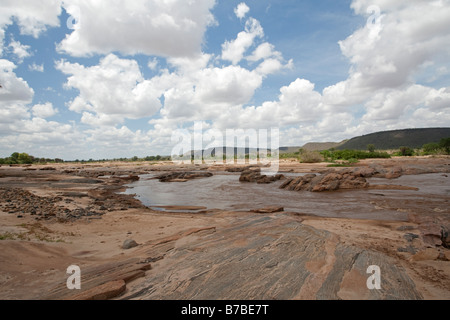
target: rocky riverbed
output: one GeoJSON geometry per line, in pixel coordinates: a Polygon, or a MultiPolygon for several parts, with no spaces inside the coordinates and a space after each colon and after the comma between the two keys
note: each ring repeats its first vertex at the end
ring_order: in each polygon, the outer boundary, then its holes
{"type": "MultiPolygon", "coordinates": [[[[261,175],[258,168],[245,165],[174,165],[170,163],[117,163],[13,167],[0,166],[0,299],[450,299],[449,211],[450,189],[432,194],[422,185],[401,185],[399,177],[435,173],[441,184],[450,173],[450,157],[436,158],[400,158],[385,160],[366,160],[351,168],[327,168],[325,164],[301,164],[291,161],[281,161],[279,175],[268,178],[261,175]],[[241,177],[242,188],[250,193],[252,182],[283,187],[281,192],[321,192],[325,204],[332,206],[337,194],[344,196],[361,189],[376,190],[378,197],[367,198],[357,195],[354,201],[365,202],[368,206],[404,213],[407,218],[402,220],[358,219],[320,216],[291,212],[279,206],[261,208],[257,205],[249,211],[206,209],[193,212],[167,209],[163,212],[147,208],[132,195],[123,194],[126,185],[149,173],[170,184],[194,179],[200,181],[223,171],[234,172],[241,177]],[[66,288],[67,267],[76,264],[82,269],[82,289],[75,292],[66,288]],[[370,264],[380,266],[382,286],[381,290],[368,290],[366,283],[370,264]]],[[[356,206],[349,201],[348,210],[356,206]]]]}

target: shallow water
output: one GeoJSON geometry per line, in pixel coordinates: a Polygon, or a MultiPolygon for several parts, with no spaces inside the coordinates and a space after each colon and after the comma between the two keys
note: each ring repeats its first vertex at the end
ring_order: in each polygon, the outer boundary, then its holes
{"type": "MultiPolygon", "coordinates": [[[[245,211],[270,206],[283,206],[285,211],[328,217],[352,218],[386,220],[407,220],[407,213],[396,210],[375,208],[371,201],[378,200],[383,196],[387,196],[406,200],[421,197],[426,198],[430,195],[450,196],[450,190],[449,179],[441,174],[427,174],[411,176],[405,176],[392,180],[372,178],[368,180],[372,184],[390,184],[417,187],[420,191],[400,190],[346,190],[331,192],[316,193],[304,191],[300,192],[283,190],[278,188],[282,181],[278,181],[271,184],[262,184],[239,182],[239,173],[219,172],[208,178],[196,179],[185,182],[160,182],[156,179],[151,179],[156,175],[142,175],[140,180],[127,185],[127,194],[136,194],[136,198],[148,207],[165,206],[201,206],[211,209],[245,211]]],[[[300,175],[287,173],[287,176],[300,175]]]]}

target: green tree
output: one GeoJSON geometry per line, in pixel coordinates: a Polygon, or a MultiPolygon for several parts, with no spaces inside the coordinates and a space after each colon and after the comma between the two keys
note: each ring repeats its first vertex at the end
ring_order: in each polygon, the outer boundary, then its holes
{"type": "Polygon", "coordinates": [[[429,143],[424,145],[423,145],[422,149],[425,154],[429,154],[437,152],[440,148],[440,144],[438,143],[429,143]]]}
{"type": "Polygon", "coordinates": [[[450,136],[449,138],[445,138],[441,139],[441,140],[439,144],[440,148],[444,149],[444,151],[446,154],[450,154],[450,136]]]}
{"type": "Polygon", "coordinates": [[[19,157],[19,153],[17,152],[13,152],[15,153],[11,154],[10,158],[15,161],[17,162],[19,157]]]}
{"type": "Polygon", "coordinates": [[[33,157],[31,156],[26,153],[19,153],[17,159],[18,163],[23,164],[32,164],[33,162],[33,157]]]}
{"type": "Polygon", "coordinates": [[[375,145],[373,144],[368,144],[367,146],[367,150],[370,152],[374,152],[375,150],[375,145]]]}

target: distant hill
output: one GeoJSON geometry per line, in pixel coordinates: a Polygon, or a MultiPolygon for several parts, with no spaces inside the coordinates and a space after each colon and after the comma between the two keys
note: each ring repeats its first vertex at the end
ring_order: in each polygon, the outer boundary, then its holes
{"type": "Polygon", "coordinates": [[[332,148],[336,148],[348,141],[349,140],[345,140],[341,142],[311,142],[306,144],[301,148],[307,151],[320,151],[327,150],[332,148]]]}
{"type": "Polygon", "coordinates": [[[337,147],[338,150],[350,149],[361,150],[366,150],[368,144],[374,144],[376,149],[381,150],[397,149],[403,146],[414,148],[420,148],[425,144],[435,142],[439,142],[442,138],[446,138],[450,137],[450,128],[421,128],[419,129],[409,129],[386,131],[373,133],[353,138],[337,147]]]}
{"type": "Polygon", "coordinates": [[[300,146],[289,146],[287,147],[280,147],[279,149],[279,153],[282,154],[289,153],[293,153],[298,152],[300,148],[303,148],[300,146]]]}
{"type": "MultiPolygon", "coordinates": [[[[279,148],[279,153],[281,154],[298,152],[300,148],[309,151],[320,151],[334,148],[338,150],[350,149],[359,150],[366,150],[368,144],[374,144],[376,149],[381,150],[387,150],[398,149],[403,146],[414,148],[420,148],[425,144],[435,142],[439,142],[442,138],[446,138],[450,137],[450,128],[423,128],[421,129],[408,129],[388,131],[378,132],[356,137],[339,142],[311,142],[301,146],[285,146],[279,148]]],[[[258,148],[218,147],[205,150],[192,150],[184,154],[199,157],[203,154],[206,155],[219,156],[228,152],[232,154],[255,154],[260,150],[258,148]]]]}

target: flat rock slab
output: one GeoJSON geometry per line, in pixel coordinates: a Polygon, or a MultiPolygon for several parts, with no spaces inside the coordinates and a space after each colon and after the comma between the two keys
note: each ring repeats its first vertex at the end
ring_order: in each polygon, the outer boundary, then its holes
{"type": "Polygon", "coordinates": [[[50,300],[105,300],[113,298],[122,293],[125,289],[126,284],[138,278],[144,277],[146,272],[152,268],[150,263],[140,263],[139,259],[129,259],[121,261],[112,262],[81,268],[81,290],[69,290],[66,285],[66,276],[62,276],[59,284],[47,292],[42,293],[39,299],[50,300]]]}
{"type": "Polygon", "coordinates": [[[111,281],[99,286],[93,288],[70,298],[70,300],[106,300],[117,297],[121,294],[126,290],[126,284],[124,280],[118,280],[114,281],[111,281]]]}
{"type": "Polygon", "coordinates": [[[269,207],[261,208],[259,209],[251,210],[251,212],[260,213],[273,213],[285,211],[283,207],[271,206],[269,207]]]}
{"type": "MultiPolygon", "coordinates": [[[[336,235],[301,224],[294,218],[284,214],[277,216],[263,216],[257,215],[238,219],[232,225],[206,233],[184,238],[182,242],[177,239],[163,241],[165,255],[140,283],[131,288],[127,298],[148,299],[230,300],[317,299],[421,299],[422,297],[411,280],[402,267],[396,265],[396,261],[381,253],[343,244],[336,235]],[[379,265],[381,272],[381,290],[370,290],[367,286],[367,280],[372,275],[367,273],[368,266],[379,265]]],[[[152,254],[158,254],[158,245],[154,245],[152,254]]]]}
{"type": "Polygon", "coordinates": [[[191,211],[206,210],[207,208],[208,207],[200,206],[179,206],[172,205],[168,206],[151,206],[150,208],[162,209],[166,210],[183,211],[191,211]]]}

